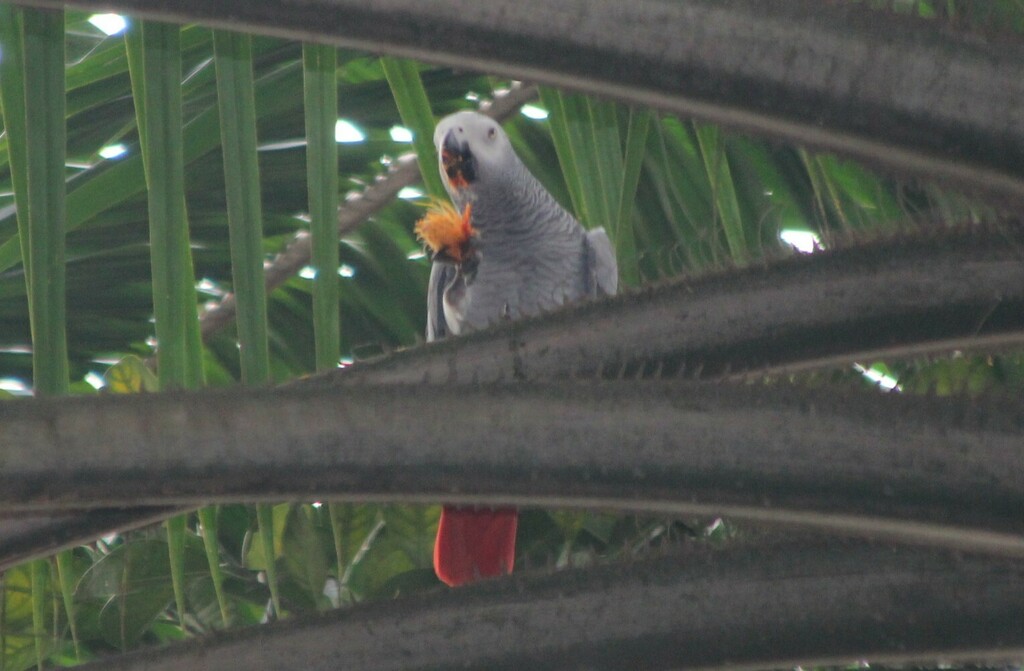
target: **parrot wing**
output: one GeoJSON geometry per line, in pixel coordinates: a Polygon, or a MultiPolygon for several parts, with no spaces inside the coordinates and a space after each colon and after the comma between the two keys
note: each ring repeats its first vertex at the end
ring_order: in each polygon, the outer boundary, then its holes
{"type": "Polygon", "coordinates": [[[585,280],[587,295],[592,297],[603,296],[611,296],[617,294],[618,276],[617,262],[614,249],[608,236],[603,228],[596,228],[586,233],[587,273],[585,280]]]}
{"type": "Polygon", "coordinates": [[[445,290],[456,276],[457,270],[454,265],[435,262],[432,266],[428,286],[427,301],[428,305],[427,318],[426,338],[428,342],[446,337],[450,331],[445,318],[443,298],[445,290]]]}

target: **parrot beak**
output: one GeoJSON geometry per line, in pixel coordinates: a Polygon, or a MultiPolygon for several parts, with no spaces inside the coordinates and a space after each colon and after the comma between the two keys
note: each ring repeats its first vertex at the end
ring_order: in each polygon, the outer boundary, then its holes
{"type": "Polygon", "coordinates": [[[452,187],[458,189],[467,188],[475,179],[475,162],[467,142],[460,143],[453,128],[445,136],[442,143],[441,156],[442,165],[452,187]]]}

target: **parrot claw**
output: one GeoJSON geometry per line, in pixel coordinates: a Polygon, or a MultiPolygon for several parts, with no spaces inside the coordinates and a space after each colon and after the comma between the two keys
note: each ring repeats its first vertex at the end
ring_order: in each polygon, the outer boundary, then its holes
{"type": "Polygon", "coordinates": [[[431,262],[446,264],[447,265],[457,265],[461,262],[450,254],[446,249],[443,248],[435,252],[431,250],[430,255],[431,262]]]}
{"type": "Polygon", "coordinates": [[[456,267],[459,276],[461,276],[467,285],[472,283],[476,276],[480,260],[480,253],[470,247],[469,250],[460,258],[455,257],[444,249],[432,253],[430,257],[432,262],[439,263],[456,267]]]}
{"type": "Polygon", "coordinates": [[[442,248],[436,251],[429,251],[429,257],[432,262],[455,266],[459,268],[462,274],[470,278],[474,275],[479,264],[479,252],[473,247],[471,243],[467,243],[461,252],[454,254],[447,248],[442,248]]]}

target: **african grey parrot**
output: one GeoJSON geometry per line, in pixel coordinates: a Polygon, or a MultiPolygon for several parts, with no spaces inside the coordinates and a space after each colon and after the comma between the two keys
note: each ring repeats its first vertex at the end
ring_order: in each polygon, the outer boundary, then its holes
{"type": "MultiPolygon", "coordinates": [[[[428,289],[427,341],[465,333],[507,318],[532,315],[581,299],[614,294],[618,286],[617,266],[613,248],[603,228],[586,231],[535,179],[514,152],[508,136],[495,120],[475,112],[458,112],[439,121],[433,138],[439,155],[442,180],[457,210],[466,214],[474,230],[466,252],[453,255],[435,253],[428,289]]],[[[445,506],[440,521],[434,555],[435,572],[444,583],[456,585],[513,570],[517,516],[515,509],[479,509],[445,506]]]]}

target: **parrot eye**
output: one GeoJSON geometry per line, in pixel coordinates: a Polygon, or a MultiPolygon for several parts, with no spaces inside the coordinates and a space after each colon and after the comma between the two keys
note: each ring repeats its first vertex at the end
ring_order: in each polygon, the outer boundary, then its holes
{"type": "Polygon", "coordinates": [[[495,127],[490,127],[488,130],[487,135],[488,139],[489,139],[493,140],[496,136],[497,132],[495,127]]]}

